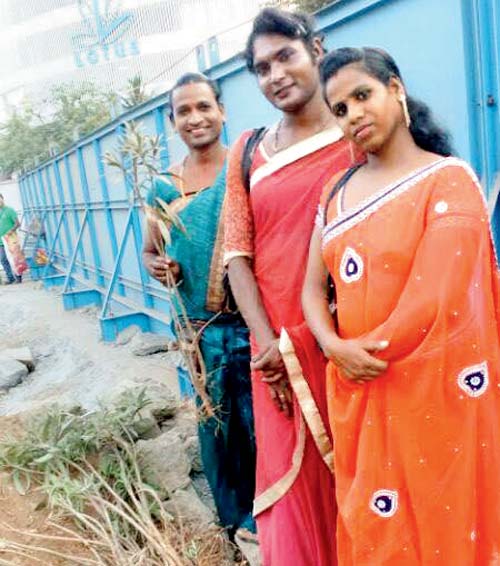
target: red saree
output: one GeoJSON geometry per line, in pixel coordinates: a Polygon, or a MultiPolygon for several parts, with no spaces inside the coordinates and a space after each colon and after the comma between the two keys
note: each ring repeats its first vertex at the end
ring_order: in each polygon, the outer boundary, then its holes
{"type": "Polygon", "coordinates": [[[326,395],[324,388],[325,360],[305,325],[301,309],[300,298],[316,205],[324,182],[336,171],[351,164],[352,151],[336,130],[314,136],[268,158],[261,147],[257,151],[252,168],[250,197],[241,183],[241,152],[248,133],[243,135],[232,150],[229,162],[227,187],[225,253],[226,262],[236,256],[252,256],[255,275],[266,312],[277,335],[281,334],[280,345],[294,394],[294,418],[288,418],[275,407],[268,390],[257,373],[252,376],[253,397],[257,446],[257,490],[254,508],[264,566],[331,566],[335,564],[335,519],[332,447],[327,431],[326,395]]]}
{"type": "Polygon", "coordinates": [[[389,348],[376,356],[390,361],[387,371],[371,383],[359,385],[342,378],[331,361],[327,366],[329,416],[335,440],[335,466],[338,510],[337,539],[340,566],[415,566],[420,565],[489,566],[500,565],[500,411],[499,282],[496,260],[489,231],[488,217],[476,176],[463,161],[446,157],[381,190],[352,209],[342,210],[342,191],[329,206],[327,227],[323,228],[323,257],[337,287],[339,333],[343,338],[366,337],[390,342],[389,348]]]}

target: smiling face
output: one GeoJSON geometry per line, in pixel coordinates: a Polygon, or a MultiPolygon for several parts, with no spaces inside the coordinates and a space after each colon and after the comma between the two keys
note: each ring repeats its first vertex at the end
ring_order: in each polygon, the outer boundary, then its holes
{"type": "Polygon", "coordinates": [[[319,88],[319,76],[318,67],[321,50],[319,42],[315,47],[312,54],[301,39],[291,39],[285,36],[277,34],[266,34],[256,37],[253,47],[253,65],[261,91],[272,104],[281,111],[293,113],[304,107],[306,103],[310,101],[319,88]]]}
{"type": "Polygon", "coordinates": [[[215,94],[209,84],[202,82],[195,82],[175,88],[172,94],[172,107],[173,123],[177,131],[184,142],[190,149],[200,149],[216,143],[220,137],[225,116],[223,109],[216,99],[215,94]]]}
{"type": "Polygon", "coordinates": [[[330,108],[347,138],[353,141],[367,153],[377,153],[392,136],[398,127],[404,127],[401,104],[398,98],[404,93],[404,89],[400,81],[394,77],[386,85],[364,71],[360,64],[353,63],[342,68],[328,80],[325,86],[325,97],[330,108]]]}

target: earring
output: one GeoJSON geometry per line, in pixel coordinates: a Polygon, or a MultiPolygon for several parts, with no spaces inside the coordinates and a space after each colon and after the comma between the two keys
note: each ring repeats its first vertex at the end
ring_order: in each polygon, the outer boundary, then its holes
{"type": "Polygon", "coordinates": [[[403,94],[399,95],[398,99],[402,107],[404,117],[406,125],[409,128],[411,124],[411,119],[408,108],[407,100],[406,95],[403,94]]]}

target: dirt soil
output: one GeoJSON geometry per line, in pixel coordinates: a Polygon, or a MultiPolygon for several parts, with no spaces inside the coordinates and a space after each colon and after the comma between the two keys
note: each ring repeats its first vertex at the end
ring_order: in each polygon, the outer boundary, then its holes
{"type": "MultiPolygon", "coordinates": [[[[175,372],[168,364],[168,354],[159,354],[143,358],[132,356],[128,347],[106,344],[101,341],[96,309],[64,312],[61,297],[56,293],[43,290],[39,283],[28,282],[21,285],[0,286],[0,349],[25,346],[30,347],[35,357],[36,369],[20,385],[0,395],[0,437],[23,434],[23,420],[31,414],[56,403],[67,406],[80,405],[88,409],[97,408],[100,402],[115,398],[120,391],[146,382],[163,381],[176,390],[175,372]]],[[[0,475],[0,565],[15,565],[76,566],[82,563],[77,557],[86,554],[80,544],[57,541],[49,543],[33,536],[35,534],[64,536],[48,524],[48,512],[39,493],[22,496],[17,493],[7,474],[0,475]],[[72,558],[61,558],[38,552],[33,559],[6,552],[5,540],[21,542],[32,548],[41,544],[72,558]],[[15,533],[12,529],[32,531],[32,535],[15,533]]]]}
{"type": "Polygon", "coordinates": [[[129,345],[120,346],[101,341],[97,308],[88,308],[75,311],[65,311],[59,293],[44,290],[39,283],[28,282],[20,285],[0,286],[0,348],[29,347],[35,357],[36,370],[27,377],[24,382],[0,397],[0,416],[36,411],[55,403],[71,406],[77,404],[89,409],[97,408],[98,404],[117,397],[118,393],[133,386],[160,381],[165,382],[177,391],[175,372],[169,365],[167,360],[168,354],[157,354],[146,357],[135,357],[129,350],[129,345]]]}

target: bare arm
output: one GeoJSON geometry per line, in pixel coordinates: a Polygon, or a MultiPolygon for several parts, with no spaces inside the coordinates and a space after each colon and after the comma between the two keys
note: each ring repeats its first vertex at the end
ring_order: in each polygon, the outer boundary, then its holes
{"type": "Polygon", "coordinates": [[[252,269],[250,258],[253,254],[254,229],[253,216],[249,195],[242,182],[242,154],[247,137],[244,133],[231,149],[228,162],[225,216],[225,250],[227,255],[237,253],[228,259],[228,273],[232,291],[241,313],[257,342],[259,353],[252,358],[251,368],[263,372],[263,380],[270,385],[270,394],[279,409],[291,414],[292,410],[291,393],[288,387],[288,377],[278,346],[279,340],[273,329],[264,307],[252,269]]]}
{"type": "Polygon", "coordinates": [[[271,396],[279,409],[291,416],[293,408],[291,392],[288,386],[288,378],[282,357],[278,347],[279,340],[272,327],[262,302],[259,290],[248,257],[234,257],[228,265],[228,273],[232,292],[242,315],[255,338],[259,348],[259,353],[252,358],[251,366],[253,370],[259,370],[263,372],[263,381],[269,384],[271,396]]]}
{"type": "Polygon", "coordinates": [[[388,343],[381,341],[366,340],[362,338],[351,340],[340,339],[336,332],[333,318],[329,308],[327,297],[327,271],[322,259],[321,248],[321,232],[317,226],[312,233],[307,270],[302,293],[302,303],[304,315],[309,327],[316,338],[326,357],[332,360],[347,378],[359,381],[372,380],[385,370],[388,366],[387,362],[378,359],[370,354],[380,351],[387,347],[388,343]]]}
{"type": "Polygon", "coordinates": [[[311,331],[314,335],[324,353],[328,356],[330,344],[339,340],[334,325],[334,320],[330,311],[327,298],[327,279],[328,273],[323,261],[321,253],[321,237],[319,228],[315,227],[311,239],[309,252],[307,269],[302,292],[302,306],[305,319],[311,331]]]}
{"type": "Polygon", "coordinates": [[[237,303],[240,311],[245,321],[255,338],[260,350],[266,347],[277,337],[271,325],[263,305],[259,290],[248,258],[244,257],[235,257],[229,262],[228,269],[228,273],[232,292],[237,303]]]}

